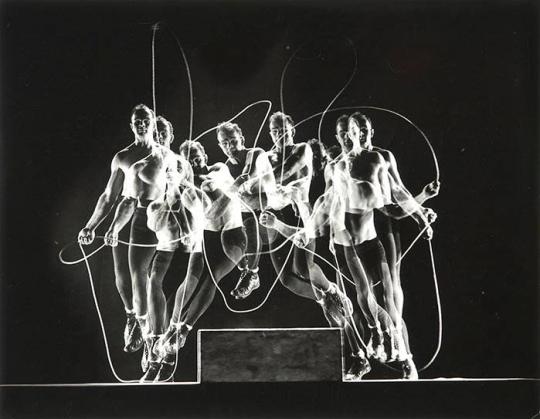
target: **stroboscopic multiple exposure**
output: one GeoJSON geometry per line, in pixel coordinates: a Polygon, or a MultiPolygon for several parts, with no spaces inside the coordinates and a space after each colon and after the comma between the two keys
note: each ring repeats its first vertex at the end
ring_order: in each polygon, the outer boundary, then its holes
{"type": "MultiPolygon", "coordinates": [[[[419,377],[408,335],[415,325],[408,325],[402,313],[405,302],[401,278],[401,263],[417,240],[431,240],[437,214],[425,202],[439,194],[438,162],[428,138],[414,123],[394,110],[367,106],[339,108],[333,105],[355,75],[357,63],[356,47],[351,45],[355,60],[350,78],[324,110],[297,122],[286,111],[282,93],[281,108],[276,110],[268,99],[256,102],[197,136],[175,141],[175,127],[156,108],[155,83],[152,104],[137,104],[131,111],[129,123],[134,138],[111,158],[109,178],[91,214],[77,237],[84,258],[64,263],[84,263],[103,246],[89,254],[84,248],[98,239],[112,249],[116,287],[125,309],[124,352],[140,354],[141,383],[172,381],[186,338],[218,294],[225,299],[249,300],[263,282],[278,283],[300,298],[308,299],[320,307],[329,326],[342,329],[347,365],[342,379],[349,381],[360,380],[371,371],[371,363],[389,364],[405,379],[415,380],[419,377]],[[411,192],[400,177],[399,164],[391,150],[376,145],[376,128],[369,114],[385,112],[410,124],[431,151],[437,171],[436,178],[416,193],[411,192]],[[254,105],[264,106],[268,109],[255,138],[247,140],[236,118],[254,105]],[[177,252],[185,255],[173,298],[164,293],[163,282],[177,252]],[[401,220],[408,217],[418,225],[418,235],[403,249],[399,231],[401,220]],[[208,133],[223,153],[221,161],[210,164],[201,138],[208,133]],[[318,132],[313,132],[313,138],[298,140],[295,135],[297,127],[311,119],[318,120],[318,132]],[[325,118],[331,119],[336,128],[332,144],[321,140],[321,126],[325,118]],[[222,291],[220,281],[228,276],[236,278],[236,284],[230,292],[222,291]],[[260,135],[269,135],[274,146],[265,150],[258,145],[260,135]],[[103,236],[96,236],[96,231],[110,213],[114,214],[103,236]],[[274,272],[259,270],[260,258],[269,258],[274,272]],[[118,238],[123,230],[129,231],[128,240],[118,238]]],[[[292,53],[282,73],[282,82],[290,63],[301,50],[292,53]]],[[[155,34],[161,27],[156,23],[153,27],[152,53],[155,49],[155,34]]],[[[436,282],[435,262],[431,251],[432,271],[436,282]]],[[[189,75],[189,64],[177,39],[189,75]]],[[[257,310],[265,300],[248,311],[257,310]]],[[[93,273],[87,263],[90,280],[93,273]]],[[[115,367],[108,356],[112,372],[115,367]]]]}
{"type": "Polygon", "coordinates": [[[474,2],[182,2],[81,4],[13,2],[2,6],[2,190],[6,205],[0,208],[2,304],[0,385],[81,385],[82,400],[89,384],[139,391],[182,393],[188,400],[181,408],[199,408],[190,398],[198,390],[206,403],[210,387],[237,406],[261,401],[248,395],[246,382],[265,383],[281,400],[290,388],[292,404],[317,398],[315,390],[338,383],[332,405],[361,409],[344,396],[369,398],[382,387],[365,383],[387,379],[376,412],[398,393],[407,401],[415,398],[401,389],[438,388],[451,405],[450,380],[518,379],[514,404],[525,405],[524,382],[537,377],[537,103],[537,8],[530,1],[487,4],[474,2]],[[211,382],[241,383],[237,386],[205,386],[211,382]],[[185,390],[181,384],[202,384],[185,390]]]}

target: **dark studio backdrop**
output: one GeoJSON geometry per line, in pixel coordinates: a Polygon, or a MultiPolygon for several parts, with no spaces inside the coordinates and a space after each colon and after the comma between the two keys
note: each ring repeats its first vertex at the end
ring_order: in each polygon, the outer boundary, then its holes
{"type": "MultiPolygon", "coordinates": [[[[271,99],[274,111],[280,109],[280,77],[289,57],[304,43],[285,75],[283,94],[285,111],[297,121],[324,110],[350,76],[355,60],[348,38],[358,52],[358,66],[353,81],[335,103],[336,107],[372,105],[400,112],[420,126],[432,143],[440,166],[441,195],[426,203],[438,213],[433,244],[443,315],[443,344],[438,358],[420,377],[538,377],[538,277],[537,214],[538,180],[537,83],[538,11],[534,2],[442,2],[420,3],[376,2],[294,2],[102,3],[2,2],[2,85],[1,328],[2,346],[0,370],[2,383],[77,383],[114,381],[107,364],[103,342],[84,264],[65,266],[58,261],[58,252],[74,239],[86,222],[107,179],[112,155],[133,140],[129,125],[130,110],[137,102],[152,105],[151,24],[162,21],[156,36],[155,70],[157,110],[175,125],[175,149],[189,134],[189,97],[186,70],[171,30],[182,43],[190,66],[194,93],[194,136],[226,119],[258,100],[271,99]]],[[[420,240],[405,260],[402,270],[406,319],[416,363],[423,366],[436,350],[438,327],[436,302],[427,244],[420,240]]],[[[203,328],[259,327],[325,327],[320,307],[291,293],[278,284],[264,308],[242,316],[227,312],[219,294],[197,326],[203,328]]],[[[434,160],[419,132],[402,120],[381,111],[367,111],[375,128],[374,143],[394,150],[404,182],[414,194],[435,178],[434,160]]],[[[138,356],[122,353],[123,307],[114,286],[111,251],[104,249],[90,261],[116,370],[125,379],[139,378],[138,356]]],[[[267,110],[260,104],[237,118],[249,144],[253,141],[267,110]]],[[[262,287],[245,302],[230,302],[236,308],[249,308],[259,303],[275,277],[267,256],[261,262],[262,287]]],[[[193,332],[182,354],[176,380],[195,380],[195,336],[193,332]]],[[[343,111],[326,115],[321,136],[326,145],[334,145],[334,121],[343,111]]],[[[202,138],[211,162],[224,161],[213,132],[202,138]]],[[[297,128],[297,142],[317,137],[317,118],[297,128]]],[[[412,220],[402,221],[402,245],[406,247],[418,232],[412,220]]],[[[220,282],[226,294],[236,284],[237,270],[220,282]]],[[[258,143],[267,150],[272,144],[265,124],[258,143]]],[[[173,290],[182,270],[178,265],[165,286],[173,290]]],[[[397,379],[396,374],[381,367],[374,376],[397,379]]],[[[65,258],[79,258],[76,245],[66,250],[65,258]]],[[[110,219],[97,232],[103,234],[110,219]]]]}

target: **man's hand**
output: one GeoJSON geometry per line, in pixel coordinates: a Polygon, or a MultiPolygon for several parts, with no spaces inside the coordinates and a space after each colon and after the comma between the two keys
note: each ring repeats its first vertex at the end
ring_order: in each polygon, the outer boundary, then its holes
{"type": "Polygon", "coordinates": [[[309,244],[309,240],[306,235],[305,232],[303,232],[299,234],[298,233],[293,235],[291,239],[294,245],[300,248],[304,248],[309,244]]]}
{"type": "Polygon", "coordinates": [[[109,229],[111,230],[107,231],[104,237],[104,241],[105,245],[113,247],[116,247],[118,244],[118,233],[113,230],[109,229]]]}
{"type": "Polygon", "coordinates": [[[234,184],[237,188],[238,187],[247,181],[250,177],[248,173],[243,173],[235,180],[234,184]]]}
{"type": "Polygon", "coordinates": [[[236,179],[232,185],[231,189],[233,192],[237,192],[241,195],[248,194],[250,194],[250,190],[251,186],[250,184],[246,183],[249,179],[249,174],[245,173],[247,174],[242,174],[236,179]]]}
{"type": "Polygon", "coordinates": [[[276,216],[272,213],[268,211],[263,211],[265,212],[262,212],[259,218],[259,221],[262,226],[269,228],[274,228],[274,227],[276,220],[276,216]]]}
{"type": "Polygon", "coordinates": [[[302,196],[301,191],[301,189],[295,186],[289,185],[282,185],[278,184],[277,186],[276,184],[276,190],[277,194],[282,196],[285,200],[290,200],[292,201],[301,200],[302,196]]]}
{"type": "Polygon", "coordinates": [[[433,229],[430,227],[432,226],[427,226],[427,227],[423,233],[422,236],[423,239],[427,240],[431,240],[433,237],[433,229]]]}
{"type": "Polygon", "coordinates": [[[424,207],[423,210],[423,214],[424,216],[427,220],[429,224],[431,224],[435,222],[437,218],[437,214],[436,213],[433,209],[424,207]]]}
{"type": "Polygon", "coordinates": [[[192,239],[191,234],[185,234],[187,235],[183,235],[180,239],[180,241],[184,246],[188,247],[192,246],[192,239]]]}
{"type": "Polygon", "coordinates": [[[92,229],[85,227],[80,231],[78,235],[78,242],[84,245],[88,245],[92,243],[95,237],[95,231],[92,229]]]}
{"type": "Polygon", "coordinates": [[[439,194],[440,186],[440,182],[436,180],[428,184],[423,188],[422,193],[428,197],[428,199],[436,196],[439,194]]]}

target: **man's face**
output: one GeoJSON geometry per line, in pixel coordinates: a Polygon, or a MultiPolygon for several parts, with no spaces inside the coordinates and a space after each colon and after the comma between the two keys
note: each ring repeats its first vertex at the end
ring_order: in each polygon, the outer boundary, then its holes
{"type": "Polygon", "coordinates": [[[190,151],[189,160],[189,162],[193,168],[195,170],[204,168],[206,165],[207,161],[207,157],[203,150],[198,147],[192,147],[190,151]]]}
{"type": "Polygon", "coordinates": [[[370,122],[368,120],[362,119],[358,122],[354,119],[350,119],[348,125],[348,136],[352,142],[354,148],[358,146],[364,149],[371,149],[372,145],[373,129],[370,122]]]}
{"type": "Polygon", "coordinates": [[[347,131],[348,129],[347,123],[343,122],[336,124],[336,138],[341,148],[344,152],[349,152],[352,148],[352,141],[349,139],[347,131]]]}
{"type": "Polygon", "coordinates": [[[135,136],[139,138],[142,138],[150,136],[153,134],[154,124],[154,119],[151,113],[144,109],[138,109],[132,114],[131,121],[131,128],[135,136]]]}
{"type": "Polygon", "coordinates": [[[170,125],[160,120],[158,120],[156,124],[157,132],[157,142],[161,145],[170,148],[170,145],[174,137],[172,136],[170,125]]]}
{"type": "Polygon", "coordinates": [[[282,147],[282,145],[292,143],[295,131],[293,127],[285,120],[275,119],[270,122],[270,134],[272,139],[274,143],[277,147],[282,147]]]}
{"type": "Polygon", "coordinates": [[[236,131],[232,133],[227,133],[223,131],[219,131],[217,136],[218,138],[219,145],[225,155],[229,158],[236,156],[244,147],[244,138],[236,131]]]}

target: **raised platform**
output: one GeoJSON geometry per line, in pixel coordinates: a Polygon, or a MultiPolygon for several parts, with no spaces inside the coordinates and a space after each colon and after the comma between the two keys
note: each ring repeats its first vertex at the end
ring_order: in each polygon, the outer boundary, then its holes
{"type": "Polygon", "coordinates": [[[203,382],[261,382],[342,381],[342,336],[340,328],[288,328],[276,329],[202,329],[198,331],[199,379],[203,382]]]}

